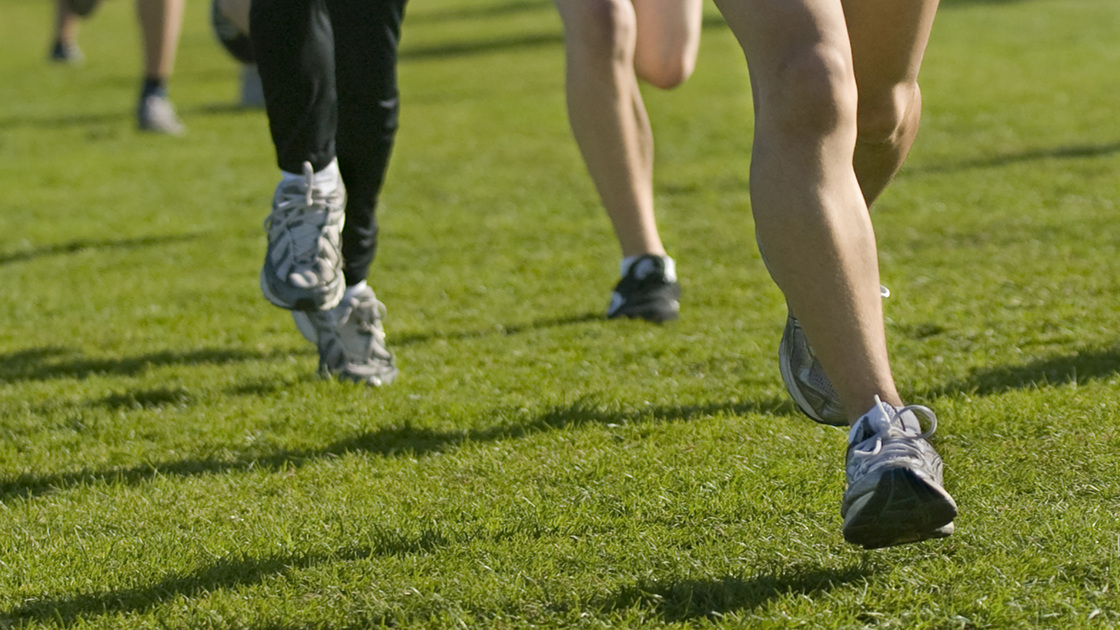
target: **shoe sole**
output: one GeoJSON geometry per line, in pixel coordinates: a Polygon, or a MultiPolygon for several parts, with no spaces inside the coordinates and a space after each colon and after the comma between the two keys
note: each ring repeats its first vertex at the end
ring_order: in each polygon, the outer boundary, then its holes
{"type": "Polygon", "coordinates": [[[923,479],[912,470],[903,467],[884,471],[874,490],[854,500],[847,511],[843,528],[844,538],[850,543],[872,549],[917,542],[928,539],[945,537],[953,533],[953,520],[957,514],[957,505],[943,489],[923,479]]]}
{"type": "Polygon", "coordinates": [[[345,371],[335,371],[324,365],[320,364],[318,371],[320,378],[327,380],[337,380],[341,382],[363,385],[370,387],[379,387],[391,385],[396,379],[399,374],[399,370],[395,367],[391,370],[379,375],[376,379],[362,377],[345,371]]]}
{"type": "Polygon", "coordinates": [[[800,411],[807,417],[815,422],[830,426],[844,427],[848,424],[846,418],[825,419],[813,409],[812,405],[802,393],[800,388],[791,385],[799,382],[795,377],[793,369],[788,358],[789,356],[787,334],[783,330],[783,335],[779,345],[778,354],[780,374],[786,389],[800,411]]]}
{"type": "Polygon", "coordinates": [[[659,304],[655,302],[636,304],[628,304],[612,312],[608,312],[607,319],[627,318],[632,319],[642,319],[654,323],[662,323],[679,319],[679,302],[674,301],[669,304],[659,304]]]}
{"type": "Polygon", "coordinates": [[[263,295],[272,304],[280,308],[295,311],[323,311],[332,309],[341,302],[345,289],[341,276],[327,287],[326,299],[321,301],[312,296],[301,297],[293,300],[286,300],[273,291],[269,281],[267,270],[263,269],[260,275],[260,287],[263,295]]]}
{"type": "Polygon", "coordinates": [[[607,319],[618,319],[624,317],[630,319],[641,319],[653,323],[658,324],[678,319],[679,314],[675,312],[647,311],[640,311],[636,312],[619,312],[609,315],[607,319]]]}

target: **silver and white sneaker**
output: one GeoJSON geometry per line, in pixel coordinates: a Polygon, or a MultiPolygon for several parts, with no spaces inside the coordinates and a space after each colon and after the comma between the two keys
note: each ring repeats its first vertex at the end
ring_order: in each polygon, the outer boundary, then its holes
{"type": "Polygon", "coordinates": [[[948,536],[953,532],[958,507],[942,486],[943,465],[940,456],[927,440],[936,429],[937,421],[933,411],[923,406],[913,405],[897,408],[876,398],[876,404],[853,425],[850,431],[846,462],[847,487],[842,499],[843,535],[847,541],[871,549],[948,536]],[[923,432],[918,415],[928,418],[929,428],[923,432]]]}
{"type": "Polygon", "coordinates": [[[137,108],[137,124],[139,130],[149,132],[177,136],[183,135],[186,131],[186,127],[179,118],[172,103],[168,97],[154,94],[142,98],[137,108]]]}
{"type": "Polygon", "coordinates": [[[268,237],[267,251],[260,276],[260,283],[263,294],[273,305],[290,310],[323,311],[335,307],[339,302],[345,289],[341,261],[341,233],[345,216],[346,193],[340,176],[335,169],[336,185],[330,192],[325,193],[313,185],[314,172],[310,163],[304,162],[302,179],[288,183],[281,182],[274,195],[271,212],[264,224],[268,237]]]}
{"type": "MultiPolygon", "coordinates": [[[[816,422],[834,426],[848,426],[847,413],[840,402],[837,394],[823,368],[817,360],[799,323],[792,313],[788,313],[778,352],[780,374],[788,392],[802,412],[816,422]]],[[[880,293],[883,298],[889,297],[890,291],[884,286],[880,286],[880,293]]]]}
{"type": "Polygon", "coordinates": [[[382,323],[386,313],[384,305],[376,299],[374,292],[364,282],[347,289],[340,303],[332,309],[325,311],[293,311],[292,315],[302,335],[316,345],[319,352],[319,373],[323,377],[375,386],[389,385],[398,374],[392,353],[388,350],[382,323]]]}

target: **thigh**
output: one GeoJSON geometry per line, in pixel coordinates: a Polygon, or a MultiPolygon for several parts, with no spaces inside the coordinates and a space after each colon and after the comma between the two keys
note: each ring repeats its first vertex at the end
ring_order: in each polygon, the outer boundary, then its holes
{"type": "Polygon", "coordinates": [[[691,71],[698,51],[702,18],[702,0],[632,0],[637,20],[636,65],[640,74],[644,68],[663,68],[667,65],[679,65],[691,71]]]}
{"type": "Polygon", "coordinates": [[[842,0],[851,43],[856,78],[861,97],[869,101],[886,96],[895,85],[915,83],[928,41],[939,0],[842,0]]]}
{"type": "Polygon", "coordinates": [[[851,51],[845,19],[840,0],[715,0],[717,4],[743,49],[749,66],[753,95],[757,104],[768,102],[782,95],[776,93],[787,87],[788,75],[800,60],[810,57],[821,59],[840,72],[850,75],[851,51]]]}

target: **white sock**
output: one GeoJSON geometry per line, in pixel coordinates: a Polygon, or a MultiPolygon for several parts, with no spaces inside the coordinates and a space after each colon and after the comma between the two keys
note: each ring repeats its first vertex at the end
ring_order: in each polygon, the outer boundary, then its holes
{"type": "Polygon", "coordinates": [[[366,281],[364,280],[356,284],[348,286],[345,291],[343,298],[345,300],[353,297],[355,293],[365,290],[368,286],[366,281]]]}
{"type": "MultiPolygon", "coordinates": [[[[666,255],[661,256],[654,256],[664,261],[666,279],[671,282],[675,282],[677,279],[675,271],[675,263],[674,259],[666,255]]],[[[620,276],[625,277],[629,272],[634,263],[644,256],[635,256],[623,258],[620,264],[620,276]]],[[[639,267],[636,271],[636,275],[639,280],[645,277],[650,271],[639,267]]]]}
{"type": "MultiPolygon", "coordinates": [[[[319,171],[314,173],[312,177],[312,187],[316,190],[324,194],[328,194],[335,191],[340,181],[339,169],[337,159],[333,159],[326,167],[319,171]]],[[[285,185],[295,181],[303,182],[305,176],[301,173],[298,174],[282,171],[282,181],[281,185],[285,185]]]]}

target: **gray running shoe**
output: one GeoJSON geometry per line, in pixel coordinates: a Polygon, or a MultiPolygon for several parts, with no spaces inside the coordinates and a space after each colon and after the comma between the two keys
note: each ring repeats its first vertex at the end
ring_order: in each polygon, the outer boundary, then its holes
{"type": "Polygon", "coordinates": [[[138,128],[143,131],[177,136],[185,134],[186,128],[177,115],[174,107],[171,102],[166,96],[150,95],[141,99],[138,108],[137,116],[138,120],[138,128]]]}
{"type": "Polygon", "coordinates": [[[338,304],[345,289],[341,263],[341,232],[344,222],[346,193],[340,175],[334,192],[325,195],[313,187],[313,170],[310,162],[304,162],[303,180],[278,186],[274,195],[271,213],[263,224],[269,236],[266,254],[260,277],[262,293],[272,304],[285,309],[311,311],[331,309],[338,304]]]}
{"type": "Polygon", "coordinates": [[[778,353],[780,374],[787,390],[800,410],[814,421],[834,426],[848,426],[847,416],[831,383],[814,354],[797,319],[789,313],[780,343],[778,353]]]}
{"type": "Polygon", "coordinates": [[[876,398],[876,405],[859,419],[850,431],[846,462],[847,488],[842,499],[843,535],[847,541],[869,549],[909,543],[948,536],[953,532],[957,508],[953,499],[942,487],[942,459],[927,440],[936,429],[937,418],[929,408],[915,405],[897,408],[876,398]],[[926,416],[930,424],[929,429],[922,432],[918,414],[926,416]]]}
{"type": "Polygon", "coordinates": [[[319,348],[319,374],[325,378],[335,377],[339,380],[365,384],[373,387],[390,384],[398,374],[393,357],[387,347],[382,322],[387,311],[368,286],[362,286],[346,293],[338,306],[326,311],[293,311],[293,317],[301,333],[319,348]]]}
{"type": "MultiPolygon", "coordinates": [[[[782,379],[788,392],[802,412],[816,422],[834,426],[848,426],[847,415],[839,400],[838,396],[824,370],[816,358],[797,319],[789,312],[778,351],[779,366],[782,379]]],[[[889,297],[890,291],[884,286],[880,286],[880,293],[883,298],[889,297]]]]}

